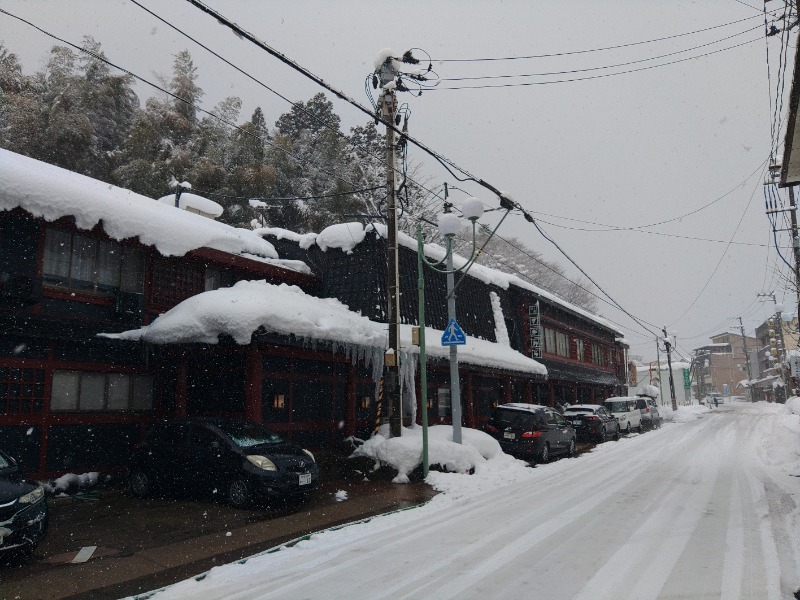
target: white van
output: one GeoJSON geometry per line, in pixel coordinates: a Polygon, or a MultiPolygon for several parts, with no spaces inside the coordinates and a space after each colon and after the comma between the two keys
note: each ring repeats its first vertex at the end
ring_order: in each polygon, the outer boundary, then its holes
{"type": "Polygon", "coordinates": [[[606,407],[618,421],[621,432],[629,433],[633,430],[637,430],[640,434],[642,432],[641,413],[636,403],[637,397],[610,397],[603,402],[606,407]]]}

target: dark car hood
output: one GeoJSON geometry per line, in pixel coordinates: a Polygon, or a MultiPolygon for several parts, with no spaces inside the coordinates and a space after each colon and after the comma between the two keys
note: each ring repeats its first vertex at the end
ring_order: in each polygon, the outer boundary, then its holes
{"type": "Polygon", "coordinates": [[[37,488],[38,485],[22,478],[13,476],[2,476],[0,479],[0,505],[8,503],[37,488]]]}

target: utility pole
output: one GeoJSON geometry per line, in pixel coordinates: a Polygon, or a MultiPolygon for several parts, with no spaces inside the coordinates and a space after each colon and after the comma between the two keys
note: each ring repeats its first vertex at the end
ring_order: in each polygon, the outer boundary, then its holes
{"type": "Polygon", "coordinates": [[[669,378],[670,394],[671,396],[672,410],[677,412],[677,404],[675,391],[671,363],[671,341],[668,335],[667,336],[666,326],[663,326],[664,341],[666,349],[667,355],[669,378]]]}
{"type": "Polygon", "coordinates": [[[745,334],[741,317],[739,317],[740,329],[742,339],[743,347],[743,351],[745,355],[746,365],[748,377],[748,386],[747,388],[748,400],[752,400],[752,394],[750,390],[750,383],[749,383],[752,379],[751,369],[745,334]]]}
{"type": "MultiPolygon", "coordinates": [[[[391,437],[400,437],[402,432],[402,409],[399,376],[400,349],[399,320],[399,267],[396,188],[395,174],[396,170],[396,148],[395,131],[387,126],[385,138],[387,181],[387,242],[388,246],[387,285],[387,319],[389,330],[388,338],[389,348],[386,354],[385,381],[386,396],[389,413],[390,433],[391,437]]],[[[378,74],[382,90],[380,97],[381,116],[385,123],[394,123],[397,110],[396,94],[392,85],[387,85],[395,81],[397,74],[390,57],[383,63],[378,74]]]]}
{"type": "MultiPolygon", "coordinates": [[[[462,414],[460,391],[460,381],[458,363],[457,345],[451,345],[449,349],[449,363],[451,388],[450,393],[452,422],[453,426],[453,442],[462,444],[462,434],[461,430],[462,414]]],[[[449,322],[456,319],[456,300],[454,292],[454,273],[452,245],[452,240],[448,239],[449,249],[447,254],[446,271],[447,304],[448,318],[449,322]]],[[[447,189],[445,186],[445,194],[444,213],[451,213],[451,205],[447,200],[447,189]]]]}
{"type": "Polygon", "coordinates": [[[798,231],[796,211],[797,207],[794,192],[794,185],[789,187],[791,230],[794,261],[794,268],[796,295],[796,305],[798,317],[800,320],[800,238],[798,235],[798,231]]]}

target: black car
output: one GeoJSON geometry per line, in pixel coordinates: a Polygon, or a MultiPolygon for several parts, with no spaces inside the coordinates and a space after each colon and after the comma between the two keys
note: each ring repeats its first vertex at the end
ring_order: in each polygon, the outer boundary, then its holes
{"type": "Polygon", "coordinates": [[[11,457],[0,450],[0,552],[15,550],[29,555],[46,534],[48,519],[48,509],[44,488],[37,483],[24,478],[20,465],[11,457]]]}
{"type": "Polygon", "coordinates": [[[194,495],[225,497],[233,507],[248,506],[253,500],[274,497],[302,497],[318,487],[319,467],[310,452],[285,441],[278,435],[260,424],[232,419],[196,417],[158,423],[149,430],[142,443],[135,448],[129,466],[129,490],[135,497],[145,497],[156,491],[188,492],[194,495]]]}
{"type": "Polygon", "coordinates": [[[564,412],[564,416],[573,426],[579,439],[588,440],[594,440],[600,443],[605,442],[608,437],[618,440],[620,436],[620,428],[617,420],[604,406],[598,405],[581,404],[569,406],[564,412]]]}
{"type": "Polygon", "coordinates": [[[521,403],[508,403],[495,408],[485,428],[486,432],[496,439],[505,453],[534,462],[547,463],[551,456],[559,454],[570,456],[574,455],[576,434],[570,423],[555,410],[545,406],[521,403]]]}

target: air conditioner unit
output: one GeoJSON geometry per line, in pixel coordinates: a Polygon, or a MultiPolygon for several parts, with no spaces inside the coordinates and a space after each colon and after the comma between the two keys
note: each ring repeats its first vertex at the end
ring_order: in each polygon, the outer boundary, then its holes
{"type": "Polygon", "coordinates": [[[0,300],[11,301],[19,303],[30,304],[40,302],[42,297],[42,282],[41,278],[16,273],[0,272],[0,300]]]}
{"type": "Polygon", "coordinates": [[[125,315],[140,316],[144,313],[145,303],[143,294],[139,293],[118,291],[116,298],[115,308],[116,314],[125,315]]]}

